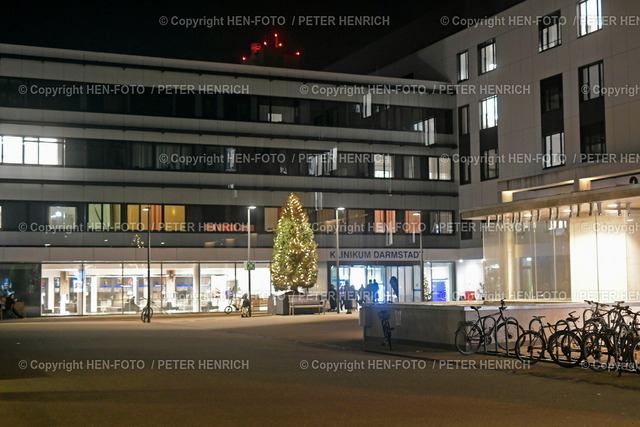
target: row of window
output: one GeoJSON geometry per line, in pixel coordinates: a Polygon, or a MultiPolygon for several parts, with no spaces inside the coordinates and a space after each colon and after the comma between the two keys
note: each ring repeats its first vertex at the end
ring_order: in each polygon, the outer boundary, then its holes
{"type": "Polygon", "coordinates": [[[387,130],[453,134],[453,114],[451,110],[439,108],[408,107],[386,104],[373,104],[371,94],[362,96],[362,102],[348,102],[240,94],[205,94],[196,92],[183,94],[159,93],[151,87],[141,87],[124,91],[121,86],[55,80],[2,77],[0,81],[0,106],[6,107],[139,115],[204,119],[294,124],[316,126],[387,130]],[[424,121],[434,119],[432,128],[424,127],[424,121]],[[58,96],[45,96],[44,93],[59,93],[58,96]],[[102,91],[94,91],[91,87],[100,87],[102,91]]]}
{"type": "MultiPolygon", "coordinates": [[[[563,44],[562,43],[562,26],[565,22],[559,10],[538,19],[538,45],[539,53],[563,44]]],[[[577,5],[577,26],[578,36],[581,37],[601,29],[603,25],[603,17],[601,4],[601,0],[580,0],[577,5]]],[[[477,46],[478,60],[478,75],[489,72],[497,68],[495,39],[491,39],[477,46]]],[[[469,51],[466,50],[457,54],[458,83],[469,79],[469,51]]]]}
{"type": "Polygon", "coordinates": [[[51,165],[88,168],[115,169],[173,170],[178,171],[284,175],[303,176],[328,176],[366,178],[386,178],[453,181],[451,162],[439,157],[425,156],[395,155],[376,153],[339,152],[335,149],[327,152],[270,148],[209,146],[192,144],[176,144],[107,140],[40,138],[12,136],[0,136],[0,164],[51,165]]]}
{"type": "MultiPolygon", "coordinates": [[[[247,208],[236,206],[113,204],[97,203],[59,203],[5,201],[0,204],[0,227],[6,231],[31,231],[38,232],[59,230],[68,232],[85,231],[143,231],[200,232],[247,233],[247,208]]],[[[340,227],[350,234],[363,234],[396,233],[453,234],[453,211],[384,210],[364,209],[346,209],[339,214],[340,227]]],[[[252,210],[252,231],[264,233],[275,232],[282,208],[265,207],[252,210]]],[[[336,213],[335,209],[306,209],[313,230],[318,233],[335,233],[336,213]]]]}
{"type": "MultiPolygon", "coordinates": [[[[606,152],[604,104],[604,76],[603,61],[579,67],[580,133],[580,145],[581,155],[602,154],[606,152]]],[[[550,168],[564,165],[566,161],[564,131],[563,96],[563,75],[559,74],[540,81],[540,93],[541,111],[543,168],[550,168]]],[[[493,128],[498,125],[497,96],[492,96],[479,101],[480,121],[480,137],[481,147],[480,154],[481,180],[498,178],[498,162],[497,133],[493,128]]],[[[460,152],[460,184],[467,184],[471,182],[470,166],[469,104],[458,108],[460,152]]],[[[581,160],[590,162],[589,157],[581,156],[581,160]]]]}

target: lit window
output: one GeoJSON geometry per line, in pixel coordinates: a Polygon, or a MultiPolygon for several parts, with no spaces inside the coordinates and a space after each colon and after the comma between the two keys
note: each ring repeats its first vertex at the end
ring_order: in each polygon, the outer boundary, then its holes
{"type": "Polygon", "coordinates": [[[393,156],[385,154],[375,154],[374,157],[374,178],[393,178],[393,156]]]}
{"type": "Polygon", "coordinates": [[[279,113],[269,113],[268,116],[268,121],[273,122],[282,122],[283,120],[283,115],[279,113]]]}
{"type": "Polygon", "coordinates": [[[453,212],[447,211],[434,211],[429,213],[429,227],[428,232],[434,234],[453,234],[453,212]]]}
{"type": "Polygon", "coordinates": [[[492,39],[478,46],[479,75],[493,70],[497,68],[496,61],[495,41],[496,40],[492,39]]]}
{"type": "Polygon", "coordinates": [[[374,233],[396,233],[396,210],[374,210],[374,233]]]}
{"type": "Polygon", "coordinates": [[[88,229],[94,231],[117,230],[121,229],[121,204],[88,204],[88,229]]]}
{"type": "Polygon", "coordinates": [[[169,231],[187,231],[185,220],[185,205],[164,205],[164,230],[169,231]]]}
{"type": "Polygon", "coordinates": [[[366,93],[363,97],[362,110],[361,110],[363,119],[364,118],[369,117],[372,115],[372,94],[370,93],[366,93]]]}
{"type": "Polygon", "coordinates": [[[227,172],[235,172],[236,170],[236,163],[235,159],[236,153],[236,149],[234,148],[226,148],[225,170],[227,172]]]}
{"type": "Polygon", "coordinates": [[[498,120],[497,97],[493,95],[492,97],[486,98],[480,101],[480,128],[485,129],[497,126],[498,124],[498,120]]]}
{"type": "Polygon", "coordinates": [[[331,166],[333,166],[333,162],[329,155],[325,153],[320,154],[310,154],[306,156],[307,161],[308,165],[308,174],[312,176],[316,176],[329,175],[331,170],[331,166]]]}
{"type": "Polygon", "coordinates": [[[458,79],[459,82],[463,81],[468,80],[469,76],[468,51],[464,51],[457,55],[458,79]]]}
{"type": "Polygon", "coordinates": [[[55,229],[72,227],[76,225],[76,207],[55,206],[51,206],[49,209],[49,218],[48,220],[49,226],[55,229]]]}
{"type": "Polygon", "coordinates": [[[584,0],[579,2],[577,7],[578,21],[578,35],[583,36],[601,29],[603,25],[603,19],[601,5],[601,0],[584,0]]]}
{"type": "Polygon", "coordinates": [[[277,225],[280,215],[281,208],[266,207],[268,208],[264,208],[264,226],[266,232],[273,232],[277,229],[277,225]]]}
{"type": "Polygon", "coordinates": [[[423,141],[425,145],[431,145],[435,144],[436,140],[436,134],[435,117],[432,117],[420,122],[415,123],[413,127],[414,131],[423,132],[423,141]]]}
{"type": "Polygon", "coordinates": [[[21,137],[5,136],[1,138],[2,142],[2,163],[41,165],[62,165],[62,142],[54,138],[21,137]]]}
{"type": "Polygon", "coordinates": [[[430,157],[428,162],[429,166],[429,180],[451,180],[451,162],[448,158],[436,157],[430,157]]]}
{"type": "Polygon", "coordinates": [[[561,32],[560,17],[561,19],[560,11],[555,12],[555,13],[539,18],[538,26],[539,30],[539,51],[541,52],[557,46],[561,44],[561,32]]]}
{"type": "Polygon", "coordinates": [[[565,160],[564,151],[564,133],[560,132],[552,135],[545,136],[544,141],[545,146],[544,167],[547,168],[552,167],[559,166],[563,165],[565,160]]]}
{"type": "Polygon", "coordinates": [[[405,222],[406,226],[404,229],[405,232],[412,234],[421,232],[421,228],[420,226],[421,222],[421,218],[420,211],[405,211],[405,222]]]}
{"type": "Polygon", "coordinates": [[[43,142],[43,139],[41,139],[39,145],[39,164],[44,165],[62,165],[60,153],[61,146],[59,143],[51,142],[43,142]]]}
{"type": "Polygon", "coordinates": [[[602,96],[603,80],[603,65],[602,61],[597,63],[580,68],[580,72],[579,76],[580,80],[579,87],[580,96],[581,101],[585,101],[597,98],[602,96]]]}
{"type": "Polygon", "coordinates": [[[461,135],[465,135],[469,134],[469,107],[470,106],[466,105],[459,108],[459,134],[461,135]]]}
{"type": "Polygon", "coordinates": [[[3,163],[8,163],[21,164],[23,161],[23,156],[22,137],[4,136],[2,139],[2,159],[3,163]]]}

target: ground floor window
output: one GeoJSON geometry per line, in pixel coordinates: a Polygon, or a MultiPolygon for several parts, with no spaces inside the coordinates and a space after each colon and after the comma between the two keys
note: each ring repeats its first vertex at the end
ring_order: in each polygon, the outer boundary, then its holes
{"type": "Polygon", "coordinates": [[[502,298],[513,299],[581,301],[585,300],[614,301],[638,301],[640,297],[640,265],[637,261],[640,257],[640,235],[637,231],[637,220],[617,205],[603,206],[599,211],[594,202],[590,210],[589,204],[579,207],[551,209],[553,219],[533,221],[490,223],[483,234],[485,291],[488,299],[498,300],[502,298]]]}
{"type": "MultiPolygon", "coordinates": [[[[425,262],[423,271],[425,275],[421,284],[420,261],[409,265],[388,265],[346,264],[340,266],[340,289],[349,284],[354,286],[356,291],[372,286],[376,291],[373,297],[375,303],[394,302],[451,301],[456,299],[456,290],[454,268],[454,262],[425,262]]],[[[329,265],[330,275],[330,283],[335,284],[337,280],[336,269],[335,265],[329,265]]]]}
{"type": "MultiPolygon", "coordinates": [[[[157,311],[171,313],[213,311],[222,311],[245,293],[249,293],[249,276],[242,263],[162,263],[123,263],[54,263],[42,265],[40,279],[40,310],[43,315],[134,314],[147,304],[150,290],[152,307],[157,311]]],[[[270,282],[269,263],[257,263],[255,270],[251,271],[251,294],[255,300],[266,299],[270,292],[270,282]]]]}

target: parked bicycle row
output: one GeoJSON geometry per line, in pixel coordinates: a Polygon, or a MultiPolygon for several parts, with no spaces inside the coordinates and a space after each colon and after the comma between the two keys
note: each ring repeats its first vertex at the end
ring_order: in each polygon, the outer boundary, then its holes
{"type": "Polygon", "coordinates": [[[500,352],[516,356],[525,363],[533,364],[541,360],[550,360],[563,367],[573,367],[579,365],[598,371],[614,370],[620,374],[624,371],[640,372],[640,312],[634,311],[622,301],[607,304],[591,301],[585,301],[590,307],[584,310],[580,316],[576,316],[576,311],[569,313],[567,317],[553,324],[543,321],[545,316],[534,316],[529,323],[527,330],[523,330],[515,318],[505,316],[506,307],[503,299],[498,313],[480,316],[479,307],[471,307],[477,312],[478,318],[475,322],[463,322],[456,331],[455,340],[456,349],[463,354],[473,354],[481,349],[485,352],[500,352]]]}

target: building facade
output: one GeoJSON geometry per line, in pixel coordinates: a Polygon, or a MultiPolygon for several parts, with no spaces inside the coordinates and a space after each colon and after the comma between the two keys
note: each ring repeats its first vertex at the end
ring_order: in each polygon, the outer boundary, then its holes
{"type": "Polygon", "coordinates": [[[640,3],[632,0],[567,0],[543,1],[528,0],[486,20],[465,21],[459,17],[447,17],[447,21],[470,27],[381,69],[374,74],[444,80],[455,84],[458,150],[453,162],[459,175],[460,227],[469,232],[461,247],[483,245],[484,293],[493,299],[638,301],[640,297],[640,240],[637,217],[640,206],[640,189],[637,176],[640,172],[640,83],[636,71],[640,65],[640,3]]]}
{"type": "MultiPolygon", "coordinates": [[[[398,301],[422,301],[428,293],[441,300],[457,299],[456,279],[477,285],[481,279],[478,248],[460,249],[460,234],[451,225],[459,215],[457,172],[448,160],[457,150],[456,97],[438,92],[403,93],[389,88],[417,83],[403,79],[154,58],[0,44],[0,184],[3,190],[0,202],[0,271],[4,291],[14,290],[35,315],[80,315],[135,311],[135,305],[143,305],[150,288],[153,304],[174,312],[221,311],[232,297],[250,291],[255,298],[270,295],[269,262],[279,210],[291,192],[298,194],[307,210],[319,245],[319,281],[312,291],[323,292],[338,279],[335,265],[340,262],[340,284],[351,283],[357,288],[374,279],[380,284],[380,296],[398,301]],[[397,293],[388,287],[392,276],[399,280],[397,293]],[[247,259],[256,263],[256,270],[244,270],[247,259]],[[464,265],[459,259],[477,259],[477,263],[464,265]]],[[[447,83],[424,81],[423,87],[443,86],[447,83]]]]}

